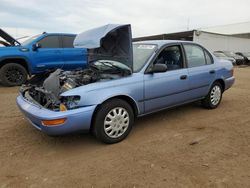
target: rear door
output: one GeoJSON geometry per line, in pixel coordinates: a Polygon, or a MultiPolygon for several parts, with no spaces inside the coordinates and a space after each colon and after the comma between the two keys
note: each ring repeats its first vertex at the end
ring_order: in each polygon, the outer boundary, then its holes
{"type": "Polygon", "coordinates": [[[145,113],[147,113],[165,108],[186,102],[189,98],[187,94],[188,88],[188,71],[184,64],[183,57],[182,49],[181,45],[177,44],[173,45],[167,47],[162,50],[156,59],[154,63],[159,63],[163,64],[163,63],[167,65],[168,69],[166,72],[161,73],[145,74],[144,77],[144,101],[145,113]]]}
{"type": "Polygon", "coordinates": [[[80,68],[85,68],[87,64],[87,50],[83,48],[74,48],[73,44],[75,37],[74,35],[63,35],[62,38],[63,52],[62,56],[64,63],[65,66],[63,67],[67,70],[70,70],[80,68]]]}
{"type": "Polygon", "coordinates": [[[189,80],[189,91],[190,89],[189,97],[190,95],[190,100],[195,99],[206,96],[209,90],[209,88],[211,84],[214,80],[216,75],[216,71],[213,63],[213,59],[210,53],[206,50],[200,46],[195,44],[183,44],[184,46],[187,62],[188,66],[189,80]]]}
{"type": "Polygon", "coordinates": [[[59,36],[57,35],[48,35],[41,39],[42,40],[37,41],[41,46],[41,47],[32,52],[33,60],[34,63],[35,61],[35,67],[36,71],[42,71],[50,69],[64,68],[64,62],[62,56],[63,49],[62,47],[62,43],[59,36]]]}

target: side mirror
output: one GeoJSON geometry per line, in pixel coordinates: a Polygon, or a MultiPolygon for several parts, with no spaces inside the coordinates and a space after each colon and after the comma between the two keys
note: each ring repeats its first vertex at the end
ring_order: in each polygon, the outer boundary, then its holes
{"type": "Polygon", "coordinates": [[[39,48],[41,48],[41,44],[39,43],[35,43],[34,45],[33,43],[32,50],[35,51],[39,48]]]}
{"type": "Polygon", "coordinates": [[[150,73],[159,73],[166,72],[168,69],[166,64],[154,64],[149,72],[150,73]]]}

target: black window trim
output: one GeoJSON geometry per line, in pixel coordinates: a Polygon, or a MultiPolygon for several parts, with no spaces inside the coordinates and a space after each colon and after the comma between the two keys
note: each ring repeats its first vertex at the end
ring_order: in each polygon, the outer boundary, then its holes
{"type": "Polygon", "coordinates": [[[211,54],[208,50],[203,47],[202,47],[204,52],[206,63],[206,65],[210,65],[214,64],[214,60],[211,54]],[[206,56],[205,52],[206,53],[207,53],[211,61],[211,64],[208,64],[206,56]]]}

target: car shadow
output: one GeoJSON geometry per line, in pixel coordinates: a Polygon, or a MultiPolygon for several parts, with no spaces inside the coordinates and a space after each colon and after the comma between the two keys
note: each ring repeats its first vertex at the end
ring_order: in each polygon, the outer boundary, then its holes
{"type": "Polygon", "coordinates": [[[198,100],[197,102],[195,102],[187,104],[184,105],[171,108],[162,110],[151,114],[149,114],[145,116],[139,117],[136,121],[135,127],[136,126],[143,126],[145,122],[151,122],[149,123],[156,121],[168,121],[166,120],[173,118],[177,118],[175,117],[184,113],[188,113],[191,110],[197,109],[202,110],[205,108],[202,108],[201,104],[198,100]]]}
{"type": "MultiPolygon", "coordinates": [[[[89,132],[81,133],[74,133],[65,135],[57,136],[49,136],[44,133],[41,134],[38,130],[38,134],[42,137],[42,140],[46,143],[50,145],[54,145],[62,147],[74,147],[79,146],[88,148],[88,146],[95,146],[97,147],[107,145],[95,139],[94,135],[89,132]]],[[[167,121],[173,118],[184,113],[188,113],[190,110],[197,109],[202,109],[199,102],[195,102],[195,103],[188,104],[180,107],[176,107],[174,108],[168,109],[141,117],[136,120],[134,129],[132,130],[133,134],[135,134],[142,129],[146,128],[150,126],[156,122],[167,121]]]]}

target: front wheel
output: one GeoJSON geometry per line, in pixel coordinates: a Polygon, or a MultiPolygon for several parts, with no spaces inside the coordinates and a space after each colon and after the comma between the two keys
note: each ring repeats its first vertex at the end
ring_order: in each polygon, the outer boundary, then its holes
{"type": "Polygon", "coordinates": [[[222,86],[219,82],[215,82],[212,86],[208,94],[205,99],[202,100],[202,105],[207,108],[210,109],[214,109],[218,107],[221,101],[223,92],[222,87],[222,86]]]}
{"type": "Polygon", "coordinates": [[[2,66],[2,68],[0,70],[0,79],[2,84],[6,86],[17,86],[22,84],[27,80],[27,76],[28,74],[26,70],[22,65],[15,63],[9,63],[2,66]]]}
{"type": "Polygon", "coordinates": [[[109,101],[108,101],[101,105],[99,109],[97,110],[93,124],[93,131],[96,137],[100,140],[105,143],[111,144],[119,142],[126,138],[126,137],[129,133],[131,130],[134,123],[134,115],[133,111],[131,107],[128,103],[123,100],[119,99],[114,99],[109,101]]]}

